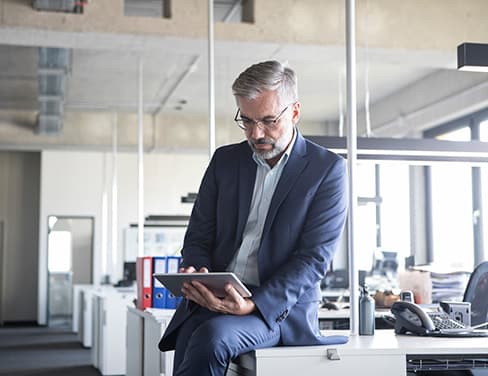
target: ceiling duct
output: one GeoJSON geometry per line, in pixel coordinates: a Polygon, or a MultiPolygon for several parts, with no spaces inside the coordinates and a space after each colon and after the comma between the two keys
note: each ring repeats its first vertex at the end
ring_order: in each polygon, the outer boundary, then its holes
{"type": "Polygon", "coordinates": [[[63,123],[64,103],[66,88],[67,75],[70,62],[70,50],[63,48],[51,48],[41,47],[39,50],[38,75],[38,93],[39,109],[37,129],[38,133],[54,135],[58,134],[62,131],[63,123]]]}
{"type": "Polygon", "coordinates": [[[71,12],[75,11],[76,4],[76,0],[33,0],[32,3],[33,8],[37,10],[48,11],[71,12]]]}

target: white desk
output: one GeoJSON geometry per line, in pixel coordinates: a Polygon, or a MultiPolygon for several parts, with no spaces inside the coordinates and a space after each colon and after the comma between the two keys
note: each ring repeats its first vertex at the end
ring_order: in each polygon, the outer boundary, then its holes
{"type": "Polygon", "coordinates": [[[83,331],[83,322],[84,318],[83,315],[84,305],[82,293],[84,291],[87,289],[93,289],[94,287],[93,285],[85,284],[74,284],[73,287],[73,305],[72,330],[75,334],[83,331]]]}
{"type": "Polygon", "coordinates": [[[147,309],[145,312],[130,306],[127,311],[127,376],[149,376],[160,375],[171,376],[172,374],[174,351],[164,352],[160,352],[158,346],[159,341],[175,311],[172,309],[147,309]]]}
{"type": "MultiPolygon", "coordinates": [[[[273,375],[288,376],[305,375],[309,376],[338,375],[344,376],[371,375],[405,376],[407,367],[407,355],[437,354],[480,354],[488,357],[488,338],[435,338],[404,336],[396,336],[392,330],[377,330],[374,336],[351,336],[348,343],[343,345],[292,347],[279,347],[256,350],[241,356],[236,364],[232,364],[228,375],[247,375],[251,376],[273,375]]],[[[339,331],[330,331],[325,334],[333,334],[339,331]]],[[[348,334],[342,331],[338,334],[348,334]]]]}
{"type": "Polygon", "coordinates": [[[127,351],[126,362],[126,376],[142,376],[144,371],[144,365],[143,361],[144,357],[144,320],[143,311],[140,310],[134,307],[129,306],[127,310],[127,323],[126,346],[127,351]]]}
{"type": "Polygon", "coordinates": [[[92,329],[93,327],[92,344],[92,361],[94,366],[100,371],[102,375],[124,375],[126,371],[126,314],[127,308],[132,302],[135,297],[135,293],[131,291],[121,291],[112,287],[94,291],[92,304],[93,318],[92,329]]]}

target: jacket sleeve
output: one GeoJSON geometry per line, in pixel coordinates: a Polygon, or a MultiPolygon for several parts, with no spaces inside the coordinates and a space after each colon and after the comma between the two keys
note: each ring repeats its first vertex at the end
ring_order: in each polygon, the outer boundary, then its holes
{"type": "Polygon", "coordinates": [[[192,266],[197,269],[205,267],[211,270],[211,252],[215,244],[216,218],[216,204],[218,191],[215,174],[217,149],[203,177],[196,200],[193,207],[188,227],[185,236],[182,252],[183,260],[181,266],[185,267],[192,266]]]}
{"type": "Polygon", "coordinates": [[[324,276],[336,250],[344,225],[347,214],[347,177],[345,159],[339,158],[331,167],[320,184],[310,204],[304,225],[301,232],[297,246],[288,260],[277,269],[268,280],[263,283],[255,292],[252,299],[269,327],[273,327],[284,320],[294,305],[298,303],[317,300],[316,288],[324,276]]]}

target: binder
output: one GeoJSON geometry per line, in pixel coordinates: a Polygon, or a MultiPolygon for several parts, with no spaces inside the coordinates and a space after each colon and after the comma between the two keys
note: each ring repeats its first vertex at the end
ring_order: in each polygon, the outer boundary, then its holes
{"type": "MultiPolygon", "coordinates": [[[[153,281],[152,308],[166,308],[167,290],[161,282],[160,282],[153,276],[153,281]]],[[[166,257],[153,257],[153,273],[166,273],[166,257]]]]}
{"type": "MultiPolygon", "coordinates": [[[[181,259],[181,257],[177,256],[167,256],[166,259],[166,272],[169,273],[176,273],[178,272],[181,259]]],[[[166,299],[166,308],[171,309],[172,309],[176,308],[182,299],[181,297],[177,297],[172,294],[168,291],[167,290],[166,299]]]]}
{"type": "Polygon", "coordinates": [[[137,308],[143,310],[146,308],[150,308],[152,304],[152,283],[153,279],[152,274],[152,256],[146,256],[142,257],[138,257],[136,260],[136,268],[137,290],[137,308]]]}

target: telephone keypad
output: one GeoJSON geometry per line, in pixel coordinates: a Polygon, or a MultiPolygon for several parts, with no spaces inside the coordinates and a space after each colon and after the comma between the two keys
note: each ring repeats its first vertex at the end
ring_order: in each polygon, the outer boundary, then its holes
{"type": "Polygon", "coordinates": [[[435,327],[439,330],[454,329],[465,329],[465,326],[461,323],[455,320],[451,319],[449,315],[447,313],[439,312],[429,312],[429,315],[433,322],[435,327]]]}

